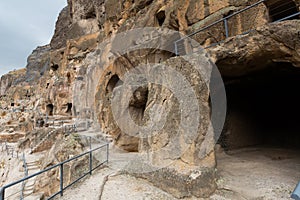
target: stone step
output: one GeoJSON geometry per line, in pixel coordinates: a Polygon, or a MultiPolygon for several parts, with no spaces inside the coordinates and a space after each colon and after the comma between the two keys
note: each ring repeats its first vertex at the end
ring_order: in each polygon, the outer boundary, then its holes
{"type": "Polygon", "coordinates": [[[44,194],[40,193],[38,194],[33,194],[24,198],[24,200],[40,200],[44,199],[44,194]]]}
{"type": "Polygon", "coordinates": [[[25,196],[29,196],[33,194],[33,190],[31,191],[24,191],[23,194],[25,196]]]}
{"type": "Polygon", "coordinates": [[[39,165],[39,161],[37,160],[35,161],[28,161],[26,162],[27,166],[35,165],[39,165]]]}
{"type": "Polygon", "coordinates": [[[28,166],[28,171],[35,171],[35,172],[39,171],[40,167],[41,166],[30,166],[29,168],[28,166]]]}
{"type": "Polygon", "coordinates": [[[27,186],[24,187],[24,193],[25,191],[32,192],[34,189],[34,183],[33,185],[27,186]]]}

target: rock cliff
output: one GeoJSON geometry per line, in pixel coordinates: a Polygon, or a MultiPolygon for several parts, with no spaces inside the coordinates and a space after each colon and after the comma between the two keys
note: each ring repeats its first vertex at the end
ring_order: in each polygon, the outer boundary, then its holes
{"type": "MultiPolygon", "coordinates": [[[[205,83],[205,75],[196,72],[188,61],[198,58],[203,61],[211,59],[218,67],[223,77],[239,77],[252,72],[266,68],[276,62],[290,62],[296,67],[300,67],[300,45],[299,40],[300,20],[293,20],[270,24],[271,18],[269,5],[273,5],[271,0],[232,19],[228,25],[231,35],[226,39],[223,24],[217,25],[192,38],[201,45],[208,46],[216,40],[225,40],[224,42],[208,49],[208,55],[203,51],[197,52],[185,58],[175,57],[174,42],[181,37],[179,33],[169,33],[161,40],[157,39],[155,31],[142,32],[134,37],[121,36],[123,32],[138,28],[153,27],[188,34],[256,2],[252,0],[237,1],[233,0],[185,0],[181,1],[169,0],[93,0],[89,1],[79,0],[68,0],[68,6],[62,10],[57,20],[55,33],[49,45],[37,48],[29,57],[26,69],[2,76],[0,84],[1,107],[11,107],[11,103],[25,101],[21,103],[46,115],[56,114],[77,117],[83,116],[92,120],[102,131],[111,135],[118,147],[129,152],[154,153],[150,155],[150,162],[158,166],[161,170],[134,175],[150,180],[155,185],[179,198],[192,196],[207,197],[215,191],[215,158],[212,143],[214,143],[213,132],[210,128],[211,111],[209,86],[205,83]],[[126,73],[140,66],[150,64],[155,75],[154,81],[176,84],[178,80],[172,80],[172,74],[166,74],[162,78],[159,64],[169,66],[183,76],[195,92],[195,101],[201,112],[184,113],[180,107],[187,94],[182,94],[176,98],[170,89],[156,84],[150,83],[134,88],[128,101],[121,101],[116,105],[120,107],[115,117],[113,97],[121,93],[120,89],[126,80],[126,73]],[[167,111],[165,123],[152,137],[139,137],[143,133],[126,124],[129,119],[141,126],[150,121],[154,110],[158,109],[157,105],[167,111]],[[193,142],[183,136],[195,130],[181,128],[180,123],[186,119],[191,120],[195,118],[195,113],[200,116],[193,142]],[[237,36],[245,31],[254,28],[252,32],[237,36]],[[136,47],[131,52],[127,47],[136,47]],[[166,162],[172,163],[168,168],[166,162]],[[126,132],[121,126],[123,122],[126,132]],[[170,183],[176,183],[171,188],[170,183]],[[181,113],[185,114],[183,119],[181,113]]],[[[295,6],[299,9],[300,1],[295,0],[295,6]]]]}

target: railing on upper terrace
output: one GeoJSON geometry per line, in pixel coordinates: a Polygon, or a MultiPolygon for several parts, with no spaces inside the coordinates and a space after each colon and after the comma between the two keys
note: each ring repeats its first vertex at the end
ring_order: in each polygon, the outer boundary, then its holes
{"type": "MultiPolygon", "coordinates": [[[[261,11],[265,11],[270,0],[261,0],[256,3],[246,7],[240,10],[209,24],[204,27],[181,38],[175,42],[175,55],[183,55],[187,54],[188,48],[192,49],[191,53],[200,49],[193,50],[193,44],[191,44],[191,38],[200,43],[204,48],[208,48],[219,44],[223,42],[228,38],[232,36],[246,34],[252,31],[259,26],[263,25],[267,23],[262,24],[255,21],[259,15],[263,16],[265,14],[261,11]],[[237,23],[241,21],[242,17],[244,20],[240,27],[237,28],[237,23]],[[256,9],[258,7],[259,6],[264,6],[264,9],[256,9]],[[254,15],[250,15],[254,13],[254,15]],[[255,11],[252,10],[255,9],[255,11]]],[[[300,16],[300,12],[296,7],[291,0],[287,0],[282,3],[278,3],[269,8],[269,19],[264,20],[273,20],[272,23],[279,22],[290,19],[300,16]]]]}

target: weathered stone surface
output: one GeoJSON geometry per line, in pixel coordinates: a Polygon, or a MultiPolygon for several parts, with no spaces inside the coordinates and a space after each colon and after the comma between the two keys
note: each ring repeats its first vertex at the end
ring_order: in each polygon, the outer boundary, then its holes
{"type": "Polygon", "coordinates": [[[104,6],[104,1],[97,1],[93,0],[88,3],[86,1],[78,0],[68,0],[68,6],[63,9],[60,14],[56,24],[56,28],[55,33],[51,41],[50,45],[52,49],[57,49],[65,47],[67,40],[77,38],[86,35],[94,33],[99,31],[104,22],[104,15],[105,11],[104,6]]]}
{"type": "Polygon", "coordinates": [[[17,70],[10,72],[9,73],[4,75],[1,77],[0,86],[0,94],[1,96],[5,96],[8,95],[10,87],[17,85],[20,81],[22,81],[25,75],[26,71],[25,69],[20,69],[22,70],[17,70]]]}
{"type": "MultiPolygon", "coordinates": [[[[33,110],[34,115],[16,114],[10,116],[4,112],[1,117],[4,126],[0,129],[31,130],[37,119],[43,120],[43,114],[60,114],[68,118],[72,115],[91,119],[102,131],[111,135],[116,145],[123,150],[145,153],[149,152],[150,163],[162,169],[151,173],[133,174],[139,177],[145,178],[157,186],[179,198],[192,196],[199,197],[208,197],[215,189],[215,160],[213,146],[214,142],[209,129],[210,121],[209,90],[200,74],[185,60],[192,61],[198,57],[205,61],[208,57],[198,52],[195,57],[173,58],[174,53],[157,50],[169,44],[170,50],[174,50],[174,40],[178,39],[178,35],[151,42],[151,37],[141,41],[135,35],[123,41],[113,41],[116,34],[136,28],[153,27],[167,28],[185,33],[190,33],[253,3],[253,0],[187,0],[179,1],[149,0],[125,1],[109,0],[68,0],[68,6],[62,10],[57,22],[55,33],[49,45],[37,48],[28,59],[26,71],[19,71],[3,76],[0,83],[0,95],[8,98],[2,98],[1,107],[20,109],[29,108],[33,110]],[[194,140],[171,140],[187,134],[180,127],[180,98],[187,97],[182,94],[178,100],[168,88],[151,83],[134,89],[128,103],[122,100],[116,104],[130,113],[130,117],[121,120],[124,124],[130,119],[139,125],[143,125],[152,118],[151,111],[159,109],[154,105],[158,105],[168,110],[164,126],[154,135],[141,139],[142,132],[137,132],[129,123],[126,128],[133,131],[129,134],[120,127],[112,113],[111,102],[113,96],[120,92],[127,72],[142,64],[157,63],[150,68],[156,76],[156,80],[166,81],[173,78],[170,74],[166,74],[163,80],[159,68],[162,64],[167,65],[184,76],[195,92],[197,104],[201,109],[201,121],[194,140]],[[118,55],[114,48],[119,45],[126,49],[129,45],[137,47],[157,42],[155,48],[139,50],[118,55]],[[19,121],[21,125],[17,125],[12,121],[19,121]],[[173,164],[165,168],[167,163],[173,164]],[[119,57],[114,61],[114,56],[119,57]]],[[[209,53],[218,66],[224,77],[238,77],[262,69],[275,62],[289,62],[299,68],[299,20],[265,25],[270,19],[266,5],[262,3],[259,7],[248,11],[228,21],[230,36],[223,44],[209,49],[209,53]],[[255,31],[243,36],[235,36],[255,27],[260,27],[255,31]]],[[[82,149],[78,141],[67,146],[72,139],[68,138],[64,143],[46,143],[41,149],[46,149],[53,145],[48,157],[43,164],[43,168],[68,158],[72,154],[79,154],[82,149]],[[61,149],[59,144],[66,149],[61,149]]],[[[203,45],[208,45],[218,40],[225,40],[224,24],[220,23],[209,30],[193,37],[197,41],[203,45]]],[[[52,171],[47,175],[51,176],[50,183],[42,180],[39,181],[38,191],[42,191],[48,194],[58,188],[58,171],[52,171]]],[[[41,131],[27,135],[20,147],[28,147],[39,142],[47,132],[41,131]]],[[[87,159],[83,159],[76,165],[65,168],[69,174],[66,180],[71,181],[70,174],[80,168],[87,159]]],[[[190,119],[195,116],[190,113],[184,117],[190,119]]],[[[296,1],[299,8],[300,1],[296,1]]],[[[178,82],[173,80],[173,85],[178,82]]]]}
{"type": "Polygon", "coordinates": [[[14,129],[11,128],[8,133],[5,133],[3,131],[0,135],[0,141],[13,142],[17,142],[21,139],[24,138],[25,134],[23,133],[18,132],[14,132],[14,129]]]}
{"type": "Polygon", "coordinates": [[[214,168],[198,168],[188,173],[184,173],[176,171],[171,168],[164,168],[153,172],[141,174],[130,174],[137,177],[146,179],[151,182],[156,186],[171,194],[177,198],[182,198],[194,196],[199,198],[208,197],[214,192],[216,188],[215,179],[215,173],[214,168]]]}
{"type": "Polygon", "coordinates": [[[299,67],[300,56],[299,55],[300,49],[299,34],[300,24],[298,20],[283,22],[269,25],[258,28],[257,30],[247,35],[239,36],[230,38],[220,45],[209,49],[209,52],[216,63],[221,72],[225,76],[241,76],[255,71],[264,69],[275,62],[287,62],[292,63],[295,67],[299,67]]]}
{"type": "Polygon", "coordinates": [[[37,47],[28,58],[27,60],[26,73],[26,81],[31,83],[37,81],[45,72],[49,70],[50,62],[50,46],[48,45],[44,45],[46,46],[37,47]]]}

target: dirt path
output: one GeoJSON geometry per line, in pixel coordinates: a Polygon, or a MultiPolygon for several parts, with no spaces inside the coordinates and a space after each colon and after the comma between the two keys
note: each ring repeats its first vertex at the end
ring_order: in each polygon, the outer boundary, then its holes
{"type": "Polygon", "coordinates": [[[242,199],[255,200],[288,200],[293,190],[300,179],[300,152],[298,151],[277,149],[255,148],[250,148],[229,152],[229,155],[224,153],[218,154],[218,171],[220,178],[218,182],[219,190],[211,199],[226,200],[242,199]]]}
{"type": "Polygon", "coordinates": [[[99,170],[95,172],[93,176],[88,177],[87,179],[71,188],[65,191],[64,196],[57,199],[64,200],[76,199],[85,200],[117,200],[128,199],[128,198],[133,200],[138,199],[149,199],[158,200],[162,199],[167,200],[175,200],[172,196],[160,190],[148,183],[142,180],[137,179],[129,176],[123,175],[116,175],[114,171],[108,168],[104,168],[99,170]]]}
{"type": "MultiPolygon", "coordinates": [[[[250,148],[229,152],[229,154],[221,153],[218,154],[218,173],[219,177],[218,184],[218,190],[209,200],[216,200],[288,200],[292,191],[300,179],[300,152],[277,149],[250,148]]],[[[118,174],[119,169],[121,169],[124,161],[130,159],[130,155],[120,153],[112,151],[112,156],[108,167],[97,170],[94,174],[72,188],[65,191],[64,195],[61,199],[66,200],[70,199],[95,200],[120,200],[124,199],[141,200],[147,199],[156,200],[160,199],[167,200],[175,200],[176,198],[155,187],[146,181],[129,176],[118,174]]]]}

